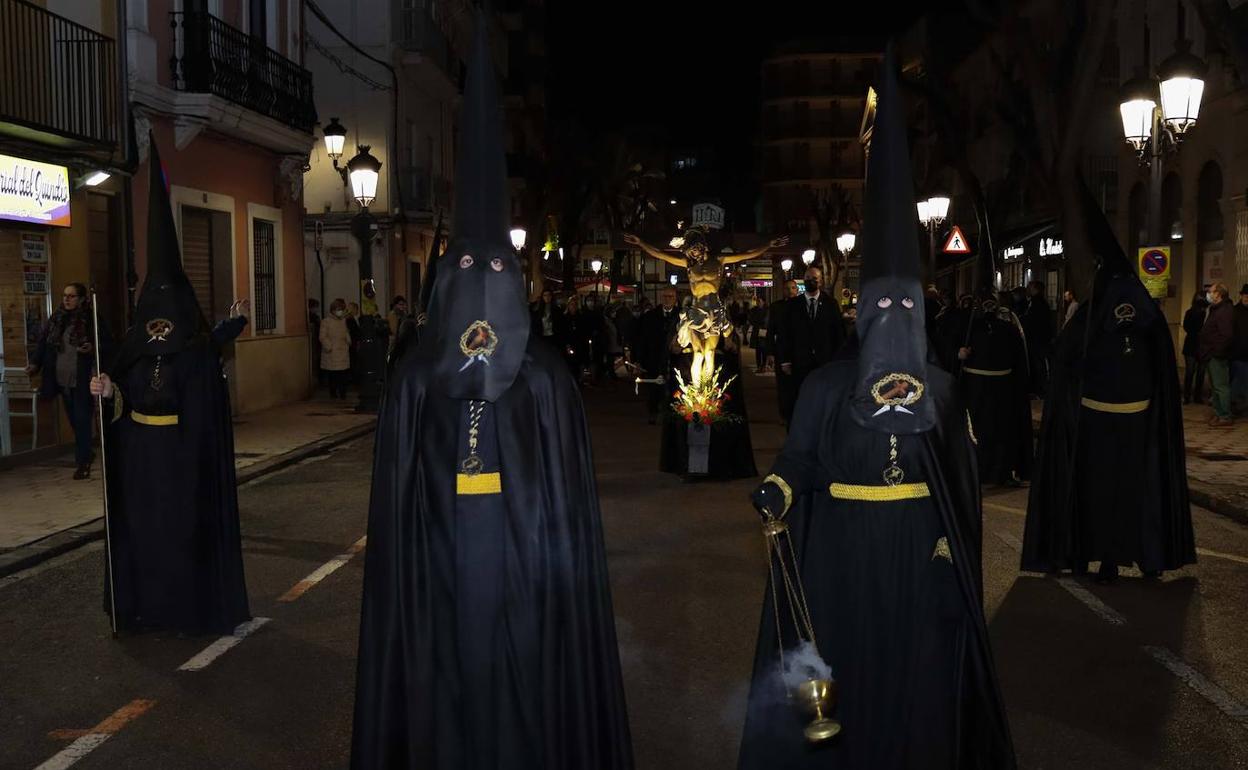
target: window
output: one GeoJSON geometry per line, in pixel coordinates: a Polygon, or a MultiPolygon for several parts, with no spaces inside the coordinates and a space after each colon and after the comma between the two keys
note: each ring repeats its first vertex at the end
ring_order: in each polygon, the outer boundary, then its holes
{"type": "Polygon", "coordinates": [[[255,218],[253,222],[254,270],[254,289],[253,326],[255,333],[275,332],[277,328],[277,285],[275,228],[273,222],[255,218]]]}

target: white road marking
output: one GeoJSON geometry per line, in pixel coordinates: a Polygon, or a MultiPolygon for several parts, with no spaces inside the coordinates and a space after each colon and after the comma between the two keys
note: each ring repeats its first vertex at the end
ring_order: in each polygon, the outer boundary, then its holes
{"type": "Polygon", "coordinates": [[[1248,558],[1232,554],[1201,548],[1196,548],[1198,555],[1212,557],[1231,561],[1242,564],[1248,564],[1248,558]]]}
{"type": "Polygon", "coordinates": [[[67,747],[37,767],[36,770],[64,770],[86,756],[112,736],[105,733],[90,733],[77,739],[67,747]]]}
{"type": "Polygon", "coordinates": [[[198,654],[179,667],[178,671],[198,671],[205,668],[230,649],[238,644],[259,628],[270,621],[270,618],[257,617],[238,626],[232,635],[222,637],[212,643],[198,654]]]}
{"type": "MultiPolygon", "coordinates": [[[[1073,579],[1068,577],[1062,577],[1054,581],[1060,586],[1086,606],[1099,617],[1112,625],[1121,626],[1126,624],[1125,618],[1073,579]]],[[[1001,531],[994,531],[996,537],[1016,551],[1021,553],[1022,544],[1014,534],[1001,531]]]]}
{"type": "Polygon", "coordinates": [[[35,770],[63,770],[71,766],[97,748],[128,723],[144,713],[154,705],[156,701],[136,699],[121,708],[76,739],[67,747],[38,766],[35,770]]]}
{"type": "Polygon", "coordinates": [[[1248,707],[1238,701],[1230,694],[1207,678],[1165,647],[1145,646],[1141,648],[1178,678],[1228,716],[1244,727],[1248,728],[1248,707]]]}
{"type": "Polygon", "coordinates": [[[291,602],[297,599],[314,586],[347,563],[354,556],[365,548],[367,541],[366,536],[356,541],[347,552],[334,557],[301,580],[277,600],[281,602],[291,602]]]}

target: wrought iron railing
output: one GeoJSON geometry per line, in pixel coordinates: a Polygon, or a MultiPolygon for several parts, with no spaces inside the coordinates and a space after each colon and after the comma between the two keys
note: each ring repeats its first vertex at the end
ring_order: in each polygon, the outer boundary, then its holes
{"type": "Polygon", "coordinates": [[[22,0],[0,0],[0,85],[0,121],[106,148],[115,146],[118,142],[116,53],[113,39],[22,0]]]}
{"type": "Polygon", "coordinates": [[[458,52],[451,42],[449,38],[431,15],[423,0],[406,0],[399,9],[401,38],[400,42],[404,50],[420,53],[434,63],[456,84],[460,82],[463,72],[463,64],[458,52]]]}
{"type": "Polygon", "coordinates": [[[174,82],[178,90],[197,93],[210,93],[272,118],[300,131],[310,132],[316,121],[311,72],[268,47],[264,43],[208,13],[198,12],[172,12],[171,19],[175,40],[175,54],[170,58],[174,82]]]}

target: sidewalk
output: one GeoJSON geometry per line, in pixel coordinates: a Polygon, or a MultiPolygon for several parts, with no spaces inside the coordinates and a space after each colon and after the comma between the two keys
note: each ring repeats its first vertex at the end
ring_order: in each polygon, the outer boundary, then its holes
{"type": "MultiPolygon", "coordinates": [[[[98,528],[89,525],[102,517],[102,480],[97,448],[97,458],[90,480],[73,481],[72,448],[60,458],[33,463],[0,472],[0,574],[4,573],[5,562],[13,561],[16,552],[35,543],[72,530],[74,536],[91,536],[98,528]]],[[[353,401],[313,399],[240,416],[234,420],[235,462],[240,484],[290,464],[334,445],[371,432],[377,416],[352,412],[353,401]]]]}
{"type": "MultiPolygon", "coordinates": [[[[1188,476],[1192,503],[1248,524],[1248,418],[1239,418],[1232,427],[1213,429],[1207,424],[1212,412],[1208,405],[1187,405],[1183,407],[1188,476]]],[[[1037,431],[1040,424],[1042,403],[1033,399],[1032,407],[1034,421],[1037,431]]]]}

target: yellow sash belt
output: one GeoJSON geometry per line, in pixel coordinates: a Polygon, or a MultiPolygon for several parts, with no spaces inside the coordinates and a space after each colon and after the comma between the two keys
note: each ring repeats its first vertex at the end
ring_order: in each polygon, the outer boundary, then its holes
{"type": "Polygon", "coordinates": [[[456,494],[461,495],[484,495],[501,493],[501,476],[499,472],[481,473],[472,475],[459,473],[456,477],[456,494]]]}
{"type": "Polygon", "coordinates": [[[1085,397],[1081,399],[1081,404],[1090,409],[1101,412],[1119,414],[1133,414],[1142,412],[1148,409],[1150,404],[1150,400],[1120,403],[1112,403],[1099,401],[1085,397]]]}
{"type": "Polygon", "coordinates": [[[132,420],[143,425],[154,426],[168,426],[177,425],[179,421],[178,415],[147,415],[132,410],[130,414],[132,420]]]}
{"type": "Polygon", "coordinates": [[[963,371],[972,374],[983,376],[988,376],[995,377],[1008,375],[1012,373],[1012,369],[998,370],[987,370],[963,366],[963,371]]]}
{"type": "Polygon", "coordinates": [[[829,488],[831,496],[839,499],[878,502],[925,498],[930,496],[928,485],[924,482],[898,484],[893,486],[881,485],[860,485],[837,483],[832,483],[829,488]]]}

